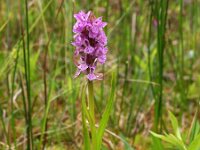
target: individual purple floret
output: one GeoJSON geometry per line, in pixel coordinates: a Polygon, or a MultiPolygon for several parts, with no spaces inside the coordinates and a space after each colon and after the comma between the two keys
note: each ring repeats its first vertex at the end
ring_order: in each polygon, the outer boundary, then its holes
{"type": "Polygon", "coordinates": [[[95,74],[94,72],[96,68],[98,62],[102,64],[104,64],[106,60],[106,56],[107,50],[106,46],[107,44],[107,38],[103,29],[103,28],[108,24],[102,21],[102,17],[96,18],[90,11],[87,13],[82,12],[84,11],[80,11],[79,13],[74,15],[75,18],[77,22],[75,24],[73,28],[73,32],[75,33],[74,38],[74,42],[72,42],[72,45],[76,47],[75,53],[74,54],[75,58],[80,57],[80,59],[77,63],[75,62],[76,65],[78,69],[75,75],[75,77],[79,76],[81,72],[87,75],[87,77],[90,81],[95,79],[100,80],[102,79],[102,74],[95,74]]]}

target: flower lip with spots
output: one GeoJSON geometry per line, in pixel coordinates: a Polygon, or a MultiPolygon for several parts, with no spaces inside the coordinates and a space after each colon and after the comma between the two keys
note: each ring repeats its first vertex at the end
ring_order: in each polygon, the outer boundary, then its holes
{"type": "Polygon", "coordinates": [[[95,73],[95,71],[98,61],[100,64],[104,64],[106,60],[107,46],[106,48],[107,42],[107,38],[103,29],[107,24],[107,23],[102,21],[102,17],[96,18],[90,11],[87,13],[80,11],[80,12],[74,15],[76,22],[73,28],[73,32],[75,33],[74,38],[74,42],[73,40],[72,45],[76,47],[76,49],[74,53],[74,57],[79,59],[79,61],[75,63],[77,67],[77,72],[75,73],[75,77],[79,76],[82,73],[86,74],[88,79],[91,81],[94,80],[101,80],[102,78],[102,74],[99,74],[95,73]]]}

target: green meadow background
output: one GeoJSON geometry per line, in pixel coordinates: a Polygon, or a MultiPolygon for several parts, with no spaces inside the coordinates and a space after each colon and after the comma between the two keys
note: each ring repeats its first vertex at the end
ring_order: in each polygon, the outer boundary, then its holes
{"type": "Polygon", "coordinates": [[[104,73],[104,80],[94,82],[95,108],[95,114],[97,122],[101,118],[113,87],[111,85],[112,73],[116,79],[114,103],[103,140],[103,150],[161,150],[155,148],[156,142],[169,149],[167,143],[154,140],[149,132],[163,133],[172,131],[168,112],[170,111],[177,117],[181,132],[186,140],[187,134],[191,129],[191,123],[200,119],[200,19],[200,0],[194,0],[0,0],[0,7],[0,149],[12,149],[21,150],[25,149],[70,150],[78,150],[82,148],[83,140],[81,110],[81,93],[87,81],[84,74],[74,80],[73,76],[76,70],[73,60],[73,54],[75,49],[71,44],[73,37],[72,29],[75,22],[73,15],[81,10],[86,12],[90,10],[94,12],[95,16],[103,16],[103,20],[108,23],[105,31],[108,38],[108,48],[107,61],[104,66],[98,65],[96,71],[104,73]]]}

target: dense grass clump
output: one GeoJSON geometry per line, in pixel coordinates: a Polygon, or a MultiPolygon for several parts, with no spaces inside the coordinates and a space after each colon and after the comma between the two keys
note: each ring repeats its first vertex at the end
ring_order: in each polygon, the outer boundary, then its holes
{"type": "Polygon", "coordinates": [[[73,26],[76,21],[73,16],[80,11],[92,11],[95,16],[103,16],[103,21],[108,23],[104,29],[108,42],[107,46],[108,50],[106,63],[102,65],[97,64],[96,71],[103,73],[103,80],[93,82],[92,89],[95,114],[95,123],[93,128],[100,132],[97,146],[102,149],[124,150],[163,150],[168,149],[191,150],[199,150],[200,127],[199,123],[200,115],[199,109],[200,105],[200,71],[199,67],[200,59],[200,0],[179,0],[175,1],[165,0],[83,0],[79,1],[71,0],[23,0],[19,1],[13,0],[0,1],[0,105],[0,149],[34,149],[72,150],[83,149],[84,141],[92,139],[92,131],[87,114],[88,104],[86,100],[89,94],[86,89],[88,82],[84,74],[75,79],[73,77],[76,71],[73,57],[75,49],[72,45],[73,37],[73,26]]]}

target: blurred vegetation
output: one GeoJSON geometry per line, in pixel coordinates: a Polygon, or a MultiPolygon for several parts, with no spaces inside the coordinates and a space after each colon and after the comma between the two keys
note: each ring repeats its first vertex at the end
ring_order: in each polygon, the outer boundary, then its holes
{"type": "Polygon", "coordinates": [[[5,0],[0,2],[0,102],[0,149],[26,149],[27,143],[32,144],[34,149],[50,149],[55,150],[70,149],[81,149],[83,142],[81,112],[81,90],[86,81],[84,75],[74,80],[73,76],[76,70],[73,60],[74,49],[71,44],[73,37],[72,29],[74,22],[73,14],[81,10],[87,11],[92,10],[96,16],[103,16],[103,20],[107,22],[106,33],[108,37],[108,56],[106,64],[102,67],[98,66],[98,71],[104,73],[104,81],[94,81],[95,105],[97,119],[101,117],[110,94],[112,73],[117,71],[116,82],[116,88],[114,105],[103,141],[103,149],[124,150],[142,150],[155,149],[156,144],[161,150],[167,148],[166,143],[151,137],[150,130],[161,134],[172,130],[168,113],[169,109],[177,117],[183,136],[190,131],[191,122],[196,118],[198,123],[200,116],[199,110],[200,104],[200,32],[200,0],[194,0],[79,0],[5,0]]]}

